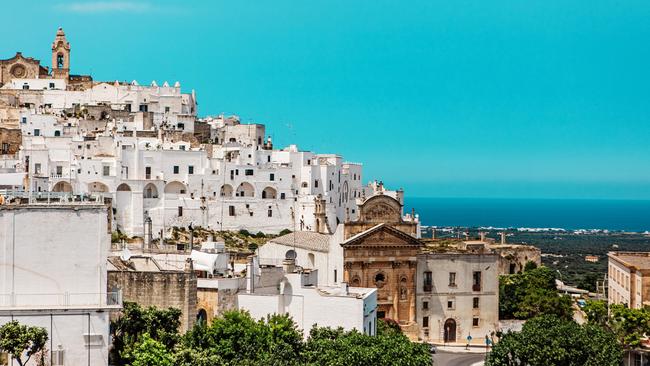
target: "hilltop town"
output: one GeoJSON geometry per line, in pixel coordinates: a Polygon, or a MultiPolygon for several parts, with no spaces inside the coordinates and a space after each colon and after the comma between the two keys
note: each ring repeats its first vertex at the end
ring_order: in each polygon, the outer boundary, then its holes
{"type": "MultiPolygon", "coordinates": [[[[123,347],[121,335],[113,332],[137,307],[175,308],[179,334],[193,331],[197,325],[215,324],[232,311],[245,311],[253,320],[266,319],[269,314],[289,315],[305,339],[315,325],[377,337],[384,321],[394,324],[406,342],[466,348],[494,346],[505,331],[519,329],[528,316],[502,306],[517,296],[505,291],[500,279],[532,281],[525,273],[550,274],[547,311],[583,312],[570,298],[558,295],[553,271],[542,266],[542,252],[534,246],[509,242],[505,231],[491,237],[482,232],[462,238],[422,238],[420,218],[416,211],[404,212],[404,189],[390,189],[381,179],[364,183],[362,164],[348,162],[334,152],[318,153],[300,150],[297,144],[277,148],[261,123],[244,123],[236,116],[199,116],[197,92],[184,93],[179,82],[97,81],[90,75],[74,75],[72,45],[59,27],[51,45],[51,68],[19,53],[0,62],[0,274],[0,325],[14,321],[44,328],[50,338],[47,348],[51,365],[130,364],[133,354],[114,352],[113,347],[123,347]]],[[[616,265],[616,293],[610,303],[644,304],[645,291],[635,296],[634,278],[645,278],[647,261],[643,255],[609,254],[616,265]]],[[[559,282],[562,291],[584,294],[559,282]]],[[[539,315],[545,311],[542,305],[526,314],[539,315]]],[[[16,356],[5,351],[4,362],[16,356]]]]}

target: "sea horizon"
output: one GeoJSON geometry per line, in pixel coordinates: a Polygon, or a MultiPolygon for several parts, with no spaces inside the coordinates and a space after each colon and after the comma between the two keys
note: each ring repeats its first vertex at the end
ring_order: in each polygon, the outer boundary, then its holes
{"type": "Polygon", "coordinates": [[[635,232],[643,232],[650,231],[650,200],[642,199],[621,199],[549,198],[482,198],[460,197],[407,197],[405,199],[405,213],[410,213],[414,208],[423,226],[455,227],[532,228],[554,228],[568,230],[601,230],[635,232]]]}

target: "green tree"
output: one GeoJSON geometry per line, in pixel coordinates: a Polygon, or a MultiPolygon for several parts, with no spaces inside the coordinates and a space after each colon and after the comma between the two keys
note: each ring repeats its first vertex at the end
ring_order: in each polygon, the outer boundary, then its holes
{"type": "Polygon", "coordinates": [[[520,365],[535,366],[569,366],[573,365],[596,366],[619,366],[622,360],[622,351],[616,340],[615,335],[600,327],[589,324],[581,326],[572,321],[563,319],[553,315],[546,315],[527,320],[521,332],[510,332],[502,336],[498,343],[494,346],[486,360],[486,366],[516,366],[520,365]]]}
{"type": "Polygon", "coordinates": [[[122,315],[111,323],[111,332],[113,336],[113,346],[110,353],[111,363],[117,365],[126,365],[132,363],[134,359],[134,349],[141,341],[142,336],[146,333],[151,338],[159,342],[168,350],[172,350],[180,338],[178,331],[180,324],[180,320],[181,310],[174,308],[161,310],[154,307],[144,308],[135,303],[125,301],[122,315]]]}
{"type": "Polygon", "coordinates": [[[303,336],[291,318],[287,315],[270,315],[265,319],[258,321],[254,320],[247,311],[228,311],[218,318],[213,319],[212,324],[208,327],[200,325],[196,326],[183,337],[181,349],[177,352],[177,363],[181,365],[205,365],[214,364],[237,365],[301,365],[301,354],[303,346],[303,336]]]}
{"type": "Polygon", "coordinates": [[[175,366],[173,354],[160,342],[152,338],[148,333],[143,333],[139,341],[135,346],[133,350],[134,357],[133,358],[132,366],[175,366]]]}
{"type": "Polygon", "coordinates": [[[43,328],[23,325],[16,321],[11,321],[0,327],[0,351],[8,353],[22,366],[26,364],[33,355],[43,350],[48,339],[47,331],[43,328]]]}
{"type": "Polygon", "coordinates": [[[501,319],[528,319],[537,316],[547,314],[552,314],[565,319],[571,319],[573,314],[572,302],[569,296],[558,294],[555,281],[555,273],[547,267],[542,266],[537,268],[529,268],[523,273],[501,276],[499,285],[500,289],[500,298],[499,310],[501,319]]]}
{"type": "Polygon", "coordinates": [[[311,329],[305,350],[305,361],[307,365],[359,366],[366,365],[394,365],[398,366],[402,365],[417,366],[431,365],[432,361],[428,346],[424,344],[412,342],[398,330],[386,325],[381,320],[378,324],[378,334],[374,336],[365,335],[355,330],[347,332],[340,328],[336,329],[315,327],[311,329]]]}
{"type": "Polygon", "coordinates": [[[646,334],[650,333],[650,312],[647,308],[637,309],[629,309],[626,305],[618,304],[612,304],[609,309],[610,310],[609,327],[615,333],[620,345],[625,349],[636,348],[640,346],[642,340],[646,334]]]}
{"type": "Polygon", "coordinates": [[[587,317],[589,323],[592,324],[602,326],[607,326],[609,321],[608,318],[608,309],[607,302],[602,300],[592,300],[587,302],[583,309],[587,317]]]}

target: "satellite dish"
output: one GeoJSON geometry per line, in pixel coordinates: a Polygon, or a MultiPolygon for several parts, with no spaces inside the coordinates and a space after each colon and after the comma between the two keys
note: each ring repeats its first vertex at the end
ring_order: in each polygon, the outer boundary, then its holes
{"type": "Polygon", "coordinates": [[[121,253],[120,257],[123,261],[127,261],[131,258],[131,254],[128,248],[124,248],[121,253]]]}
{"type": "Polygon", "coordinates": [[[289,259],[294,260],[297,258],[297,253],[293,250],[288,250],[285,255],[285,259],[289,259]]]}

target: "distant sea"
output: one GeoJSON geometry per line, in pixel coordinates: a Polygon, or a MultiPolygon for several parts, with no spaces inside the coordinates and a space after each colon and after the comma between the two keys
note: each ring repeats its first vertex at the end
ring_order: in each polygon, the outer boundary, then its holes
{"type": "Polygon", "coordinates": [[[576,199],[509,199],[487,198],[447,198],[405,197],[405,213],[410,213],[412,207],[416,210],[423,225],[432,226],[491,227],[504,228],[560,228],[569,230],[582,229],[599,229],[642,232],[650,230],[650,200],[598,200],[576,199]]]}

